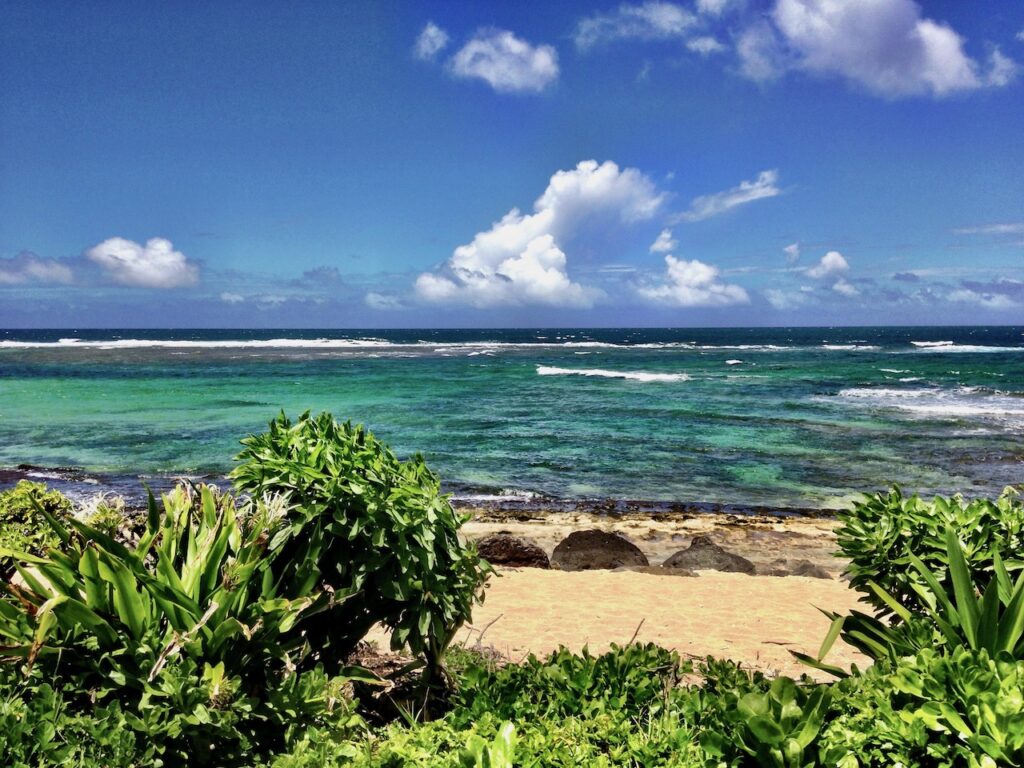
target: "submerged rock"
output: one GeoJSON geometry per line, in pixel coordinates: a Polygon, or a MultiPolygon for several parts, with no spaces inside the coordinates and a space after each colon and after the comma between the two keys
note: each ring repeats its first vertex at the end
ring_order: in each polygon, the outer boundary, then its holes
{"type": "Polygon", "coordinates": [[[624,566],[649,566],[649,561],[642,551],[633,544],[621,536],[595,529],[573,532],[555,547],[551,560],[553,566],[566,571],[574,571],[618,568],[624,566]]]}
{"type": "Polygon", "coordinates": [[[755,567],[752,562],[738,555],[728,552],[716,543],[707,535],[699,535],[693,538],[689,548],[675,553],[663,563],[663,568],[680,568],[694,570],[712,570],[750,574],[755,573],[755,567]]]}
{"type": "Polygon", "coordinates": [[[477,542],[478,551],[480,556],[493,565],[512,567],[530,567],[546,569],[551,568],[549,559],[544,550],[532,540],[507,534],[495,534],[484,538],[477,542]]]}

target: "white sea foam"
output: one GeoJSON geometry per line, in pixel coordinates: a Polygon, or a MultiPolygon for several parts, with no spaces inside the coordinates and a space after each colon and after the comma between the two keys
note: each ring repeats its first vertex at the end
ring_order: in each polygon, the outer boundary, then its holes
{"type": "Polygon", "coordinates": [[[692,380],[690,376],[684,373],[669,373],[634,371],[621,371],[602,369],[572,369],[549,366],[537,366],[537,373],[542,376],[565,375],[574,375],[592,377],[625,379],[646,382],[675,382],[692,380]]]}
{"type": "Polygon", "coordinates": [[[950,389],[937,387],[900,389],[883,387],[873,388],[868,387],[843,389],[837,394],[841,398],[863,406],[897,411],[921,418],[946,419],[965,419],[974,418],[1016,428],[1024,427],[1024,397],[990,389],[963,386],[950,389]]]}
{"type": "Polygon", "coordinates": [[[911,341],[911,344],[920,348],[936,348],[954,345],[954,341],[911,341]]]}
{"type": "Polygon", "coordinates": [[[837,351],[870,351],[879,349],[879,347],[875,345],[861,344],[822,344],[822,349],[837,351]]]}
{"type": "Polygon", "coordinates": [[[906,373],[912,372],[908,369],[900,369],[882,368],[877,369],[882,372],[889,373],[897,374],[906,373]]]}
{"type": "Polygon", "coordinates": [[[921,352],[936,353],[993,353],[1016,352],[1024,352],[1024,346],[1011,347],[1005,346],[972,345],[941,342],[928,345],[920,342],[911,342],[919,348],[915,351],[921,352]]]}
{"type": "Polygon", "coordinates": [[[743,364],[743,361],[738,359],[730,359],[725,361],[725,364],[730,366],[743,364]]]}

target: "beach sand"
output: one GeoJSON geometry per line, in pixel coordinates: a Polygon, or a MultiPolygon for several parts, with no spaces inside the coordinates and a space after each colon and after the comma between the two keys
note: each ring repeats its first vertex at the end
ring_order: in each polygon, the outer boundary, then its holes
{"type": "MultiPolygon", "coordinates": [[[[525,569],[501,569],[489,584],[484,604],[475,608],[473,624],[461,630],[455,642],[471,647],[478,643],[493,648],[512,661],[518,661],[528,653],[545,654],[563,645],[577,652],[586,645],[594,652],[606,651],[611,643],[625,644],[633,638],[671,648],[688,658],[726,657],[767,673],[796,676],[812,671],[791,657],[790,650],[816,654],[830,623],[814,606],[844,612],[856,605],[856,595],[843,581],[793,577],[784,578],[701,571],[696,578],[607,571],[568,572],[525,569]]],[[[847,668],[852,661],[866,667],[865,658],[838,642],[827,661],[847,668]]]]}
{"type": "MultiPolygon", "coordinates": [[[[634,639],[674,649],[686,658],[725,657],[766,673],[827,678],[793,659],[790,649],[815,655],[830,625],[818,608],[844,613],[857,606],[857,594],[839,577],[845,563],[835,557],[835,519],[701,514],[608,516],[593,513],[477,511],[462,531],[470,540],[501,532],[532,539],[550,555],[557,543],[574,530],[598,528],[625,536],[643,550],[652,564],[659,564],[698,534],[707,534],[729,551],[747,557],[761,569],[769,569],[781,560],[808,560],[830,571],[832,579],[769,576],[699,571],[695,577],[616,571],[569,572],[528,568],[500,568],[488,584],[485,603],[475,609],[472,624],[461,629],[456,644],[490,647],[514,662],[531,653],[543,655],[563,645],[577,652],[587,645],[594,653],[634,639]]],[[[838,641],[826,661],[846,668],[853,662],[866,667],[866,659],[838,641]]],[[[388,638],[379,632],[376,636],[383,646],[388,638]]]]}

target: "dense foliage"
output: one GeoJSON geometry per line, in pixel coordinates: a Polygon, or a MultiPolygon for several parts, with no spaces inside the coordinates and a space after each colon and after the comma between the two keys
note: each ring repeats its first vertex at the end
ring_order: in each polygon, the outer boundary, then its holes
{"type": "Polygon", "coordinates": [[[283,500],[270,498],[239,508],[232,499],[204,486],[196,492],[183,485],[164,497],[162,511],[151,497],[145,532],[132,548],[72,517],[63,522],[41,509],[63,546],[40,557],[19,553],[16,579],[5,585],[6,599],[0,601],[0,633],[3,656],[60,683],[62,698],[69,708],[82,710],[94,703],[117,703],[128,727],[147,738],[166,759],[211,762],[215,745],[259,752],[284,748],[295,719],[301,724],[337,726],[342,733],[351,715],[341,694],[347,677],[329,677],[312,660],[316,655],[304,635],[303,623],[346,598],[313,584],[275,581],[270,567],[283,539],[287,510],[283,500]]]}
{"type": "Polygon", "coordinates": [[[948,584],[947,531],[952,530],[962,546],[962,551],[979,585],[984,587],[994,573],[994,561],[998,555],[1012,573],[1024,569],[1024,505],[1017,491],[1009,488],[996,500],[982,499],[966,500],[961,496],[925,500],[915,494],[907,498],[897,486],[888,492],[868,495],[838,515],[841,525],[837,530],[839,554],[850,562],[847,571],[851,583],[878,612],[884,615],[891,611],[890,604],[869,587],[872,582],[902,605],[912,609],[919,601],[918,588],[926,585],[921,570],[912,567],[912,557],[918,558],[937,579],[948,584]]]}
{"type": "Polygon", "coordinates": [[[840,768],[1024,768],[1024,569],[1020,560],[1024,507],[1012,492],[993,502],[903,497],[899,491],[868,497],[843,516],[839,537],[853,581],[870,608],[833,618],[819,654],[804,661],[837,677],[830,683],[769,677],[714,658],[695,664],[654,645],[628,644],[603,654],[558,652],[508,665],[466,648],[446,653],[457,626],[468,619],[488,570],[458,537],[460,520],[419,457],[403,462],[361,428],[306,414],[293,423],[281,415],[265,434],[247,438],[233,480],[248,497],[241,502],[210,487],[182,486],[162,497],[127,534],[125,511],[107,498],[72,516],[69,501],[27,483],[0,497],[0,555],[15,571],[0,597],[0,679],[0,756],[10,766],[148,766],[185,764],[271,768],[523,767],[840,768]],[[347,664],[347,654],[376,621],[394,629],[394,645],[423,658],[432,674],[417,684],[420,701],[438,684],[439,666],[449,657],[446,710],[424,721],[424,708],[404,710],[405,718],[371,728],[357,692],[383,682],[347,664]],[[826,653],[841,637],[875,662],[865,670],[830,667],[826,653]]]}
{"type": "Polygon", "coordinates": [[[419,455],[401,462],[392,451],[360,426],[338,423],[328,412],[312,418],[307,412],[294,423],[282,414],[272,421],[267,432],[245,438],[232,476],[238,490],[258,496],[269,493],[282,494],[292,506],[287,523],[287,539],[272,566],[276,580],[304,585],[322,582],[336,592],[350,596],[338,610],[309,621],[304,629],[311,644],[323,653],[342,659],[374,624],[380,623],[392,630],[392,646],[426,658],[428,671],[437,672],[443,655],[458,628],[469,618],[473,605],[483,598],[482,586],[488,573],[472,545],[459,541],[458,531],[463,521],[440,490],[440,481],[419,455]]]}
{"type": "MultiPolygon", "coordinates": [[[[60,491],[48,490],[44,484],[22,480],[13,488],[0,492],[0,550],[29,552],[37,555],[59,543],[57,536],[42,514],[41,509],[62,520],[71,514],[72,503],[60,491]]],[[[13,559],[0,553],[0,577],[9,575],[13,569],[13,559]]]]}

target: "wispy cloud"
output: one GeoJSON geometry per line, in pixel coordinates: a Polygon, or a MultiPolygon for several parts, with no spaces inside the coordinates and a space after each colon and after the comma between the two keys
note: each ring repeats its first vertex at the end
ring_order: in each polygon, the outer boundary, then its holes
{"type": "Polygon", "coordinates": [[[1024,234],[1024,222],[1011,222],[1007,223],[999,223],[953,229],[952,232],[958,235],[1001,235],[1024,234]]]}
{"type": "Polygon", "coordinates": [[[599,44],[622,40],[665,40],[683,37],[697,22],[697,17],[681,6],[670,2],[651,1],[640,4],[622,4],[614,11],[607,13],[599,13],[579,21],[573,36],[577,48],[585,51],[599,44]]]}
{"type": "Polygon", "coordinates": [[[698,197],[693,200],[688,210],[675,216],[672,223],[699,221],[723,214],[735,208],[757,200],[769,198],[781,194],[781,190],[777,185],[779,173],[775,170],[767,170],[760,173],[755,181],[743,181],[737,186],[725,191],[698,197]]]}
{"type": "Polygon", "coordinates": [[[0,258],[0,286],[7,285],[21,285],[29,283],[52,284],[66,285],[73,281],[73,273],[69,266],[61,261],[43,258],[29,251],[24,251],[11,258],[0,258]]]}
{"type": "Polygon", "coordinates": [[[422,60],[431,60],[442,50],[446,47],[449,41],[449,37],[447,33],[433,22],[428,22],[417,38],[413,50],[416,57],[422,60]]]}

